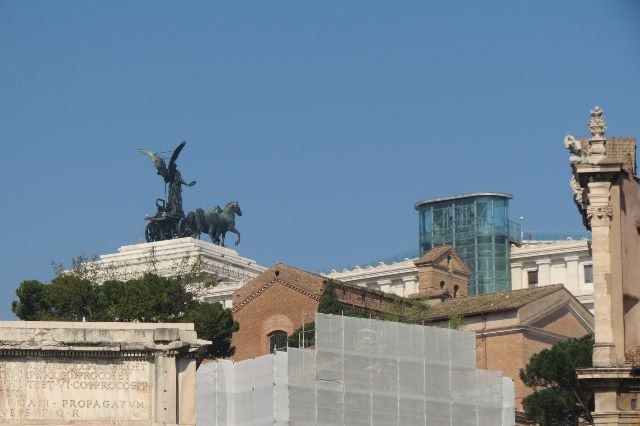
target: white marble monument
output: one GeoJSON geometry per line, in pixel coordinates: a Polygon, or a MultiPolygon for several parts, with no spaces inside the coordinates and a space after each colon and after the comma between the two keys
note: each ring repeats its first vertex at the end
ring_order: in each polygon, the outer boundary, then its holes
{"type": "Polygon", "coordinates": [[[247,282],[254,278],[268,268],[257,264],[255,260],[240,256],[237,251],[205,241],[192,238],[182,238],[170,240],[121,246],[116,253],[101,255],[98,260],[87,265],[86,268],[97,282],[103,282],[110,279],[127,280],[139,277],[149,271],[165,277],[182,276],[196,272],[203,281],[209,281],[209,285],[199,288],[195,292],[198,297],[208,302],[220,302],[225,307],[231,308],[233,293],[247,282]]]}

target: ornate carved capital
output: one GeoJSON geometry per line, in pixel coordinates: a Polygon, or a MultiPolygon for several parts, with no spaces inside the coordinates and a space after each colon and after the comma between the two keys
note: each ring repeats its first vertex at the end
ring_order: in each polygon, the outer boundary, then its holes
{"type": "Polygon", "coordinates": [[[611,205],[604,206],[591,206],[587,207],[587,219],[591,222],[595,216],[598,220],[602,220],[606,215],[610,220],[613,216],[613,209],[611,205]]]}

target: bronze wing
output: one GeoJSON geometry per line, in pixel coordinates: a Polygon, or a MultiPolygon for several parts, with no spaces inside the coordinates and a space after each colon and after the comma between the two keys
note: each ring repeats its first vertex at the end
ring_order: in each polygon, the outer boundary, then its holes
{"type": "Polygon", "coordinates": [[[137,149],[142,153],[149,157],[149,158],[157,169],[158,174],[166,178],[167,178],[169,173],[163,158],[161,156],[154,152],[141,149],[137,149]]]}

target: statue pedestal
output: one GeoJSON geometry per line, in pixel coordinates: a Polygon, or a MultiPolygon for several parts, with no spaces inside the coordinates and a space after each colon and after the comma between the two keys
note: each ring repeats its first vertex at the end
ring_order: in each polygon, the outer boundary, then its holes
{"type": "Polygon", "coordinates": [[[121,246],[116,253],[101,255],[98,261],[87,265],[98,283],[113,279],[125,281],[139,277],[148,272],[167,277],[175,277],[196,274],[209,284],[204,292],[199,291],[197,296],[209,302],[220,302],[225,307],[231,307],[233,293],[244,284],[267,269],[251,259],[240,256],[236,250],[215,245],[209,242],[192,238],[182,238],[170,240],[121,246]]]}

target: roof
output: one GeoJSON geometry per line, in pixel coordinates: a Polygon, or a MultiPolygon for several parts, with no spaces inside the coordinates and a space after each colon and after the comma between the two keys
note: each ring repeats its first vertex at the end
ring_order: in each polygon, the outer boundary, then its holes
{"type": "MultiPolygon", "coordinates": [[[[468,275],[470,272],[464,261],[451,246],[439,246],[433,248],[418,259],[413,262],[416,267],[425,266],[433,264],[437,264],[444,261],[445,257],[450,257],[454,258],[454,262],[452,266],[454,270],[468,275]]],[[[439,266],[445,266],[444,264],[439,266]]]]}
{"type": "MultiPolygon", "coordinates": [[[[379,301],[393,303],[397,299],[392,295],[379,291],[341,282],[337,280],[306,271],[283,263],[277,263],[243,286],[234,293],[232,311],[236,312],[273,285],[279,283],[313,299],[319,301],[323,291],[324,283],[328,280],[333,280],[337,289],[347,289],[359,294],[367,294],[379,301]]],[[[342,292],[338,292],[338,299],[344,304],[382,311],[383,305],[373,307],[368,305],[369,298],[365,298],[361,301],[353,300],[344,300],[342,292]]]]}
{"type": "Polygon", "coordinates": [[[421,257],[413,263],[432,263],[436,261],[436,260],[447,252],[454,249],[449,246],[439,246],[435,247],[426,253],[421,257]]]}
{"type": "Polygon", "coordinates": [[[309,296],[314,299],[319,300],[322,293],[323,283],[328,278],[281,263],[277,263],[243,286],[234,293],[233,300],[233,311],[236,311],[248,303],[274,283],[280,283],[309,296]]]}
{"type": "Polygon", "coordinates": [[[426,313],[425,320],[430,320],[435,321],[448,318],[454,315],[470,316],[475,314],[504,311],[517,309],[525,305],[548,295],[564,289],[563,284],[556,284],[547,286],[481,295],[450,299],[431,307],[426,313]]]}
{"type": "Polygon", "coordinates": [[[469,193],[445,197],[428,199],[416,202],[415,207],[417,210],[422,205],[445,201],[468,198],[480,197],[484,197],[488,196],[508,199],[512,199],[513,197],[511,194],[495,192],[478,192],[474,193],[469,193]]]}

